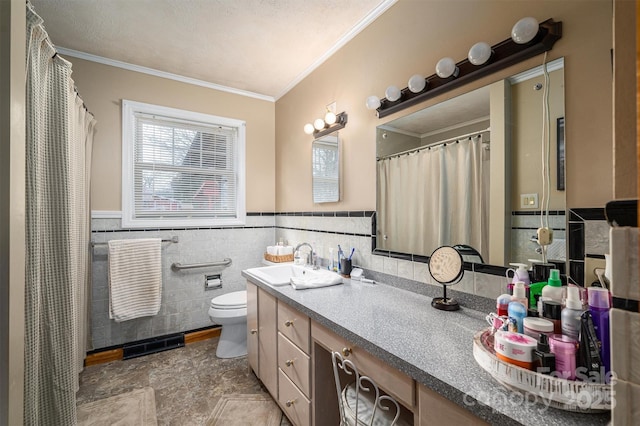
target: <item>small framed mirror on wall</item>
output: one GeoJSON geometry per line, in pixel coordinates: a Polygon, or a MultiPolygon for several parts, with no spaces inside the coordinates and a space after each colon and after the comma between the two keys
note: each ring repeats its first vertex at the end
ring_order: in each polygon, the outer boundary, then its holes
{"type": "Polygon", "coordinates": [[[333,133],[314,140],[312,146],[312,191],[314,203],[321,203],[336,202],[340,200],[340,150],[339,137],[337,133],[333,133]]]}

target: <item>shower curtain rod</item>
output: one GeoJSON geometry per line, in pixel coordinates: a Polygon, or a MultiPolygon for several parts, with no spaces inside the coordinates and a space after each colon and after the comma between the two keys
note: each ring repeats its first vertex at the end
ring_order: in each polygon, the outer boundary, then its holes
{"type": "Polygon", "coordinates": [[[436,146],[445,144],[449,142],[458,140],[482,134],[491,130],[489,126],[489,128],[482,130],[469,133],[436,142],[430,144],[407,150],[397,153],[392,154],[382,157],[378,157],[377,160],[381,160],[415,152],[416,152],[436,146]]]}

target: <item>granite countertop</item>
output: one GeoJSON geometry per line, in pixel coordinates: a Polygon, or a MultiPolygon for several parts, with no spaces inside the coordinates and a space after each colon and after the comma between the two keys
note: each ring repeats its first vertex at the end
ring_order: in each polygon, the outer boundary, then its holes
{"type": "Polygon", "coordinates": [[[419,382],[492,424],[559,425],[593,425],[608,424],[610,413],[590,414],[575,413],[548,407],[541,403],[533,403],[532,398],[523,400],[522,394],[507,390],[477,364],[473,355],[473,335],[486,326],[485,313],[462,307],[459,311],[449,312],[432,309],[430,297],[382,284],[372,284],[344,279],[345,285],[296,291],[290,286],[272,287],[244,270],[242,275],[256,285],[353,343],[419,382]]]}

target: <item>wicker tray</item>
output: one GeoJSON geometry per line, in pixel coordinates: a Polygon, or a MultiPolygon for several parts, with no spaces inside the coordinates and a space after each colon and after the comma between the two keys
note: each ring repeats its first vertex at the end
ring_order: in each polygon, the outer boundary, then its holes
{"type": "Polygon", "coordinates": [[[272,262],[276,263],[289,262],[293,262],[294,260],[294,254],[282,255],[271,255],[267,253],[264,253],[264,258],[269,261],[272,262]]]}
{"type": "Polygon", "coordinates": [[[497,357],[493,348],[490,344],[493,340],[489,330],[482,330],[474,335],[473,350],[474,357],[480,366],[490,374],[500,383],[509,389],[523,393],[527,396],[534,396],[542,399],[544,403],[556,408],[576,412],[592,413],[610,411],[612,400],[611,385],[607,384],[568,380],[538,373],[504,362],[497,357]]]}

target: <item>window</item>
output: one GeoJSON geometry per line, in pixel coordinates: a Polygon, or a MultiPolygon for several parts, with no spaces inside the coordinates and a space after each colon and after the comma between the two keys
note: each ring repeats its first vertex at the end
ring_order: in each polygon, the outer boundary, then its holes
{"type": "Polygon", "coordinates": [[[178,226],[184,227],[234,225],[245,224],[245,122],[237,120],[136,102],[123,100],[122,182],[123,228],[133,228],[178,226]]]}

